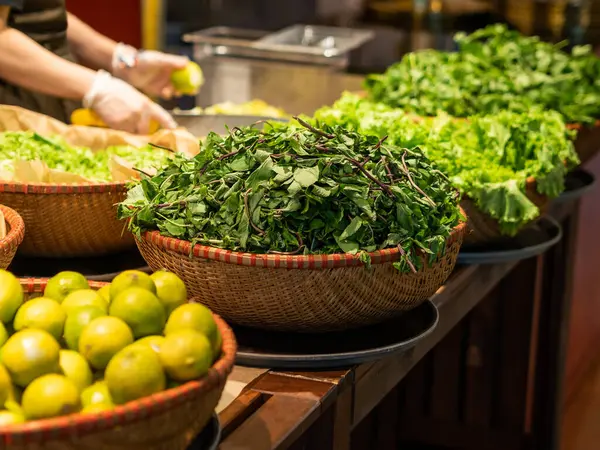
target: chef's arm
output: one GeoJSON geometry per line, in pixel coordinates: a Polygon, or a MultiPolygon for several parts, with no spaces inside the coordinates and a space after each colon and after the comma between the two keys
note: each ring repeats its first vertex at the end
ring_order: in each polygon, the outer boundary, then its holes
{"type": "Polygon", "coordinates": [[[34,91],[67,99],[81,100],[90,89],[96,73],[89,69],[66,60],[52,53],[41,46],[24,34],[7,26],[9,7],[0,5],[0,77],[10,83],[34,91]]]}
{"type": "Polygon", "coordinates": [[[112,71],[112,59],[117,43],[111,39],[101,34],[83,22],[73,14],[68,13],[68,20],[67,37],[70,48],[77,61],[85,66],[95,70],[102,69],[108,71],[112,71]]]}

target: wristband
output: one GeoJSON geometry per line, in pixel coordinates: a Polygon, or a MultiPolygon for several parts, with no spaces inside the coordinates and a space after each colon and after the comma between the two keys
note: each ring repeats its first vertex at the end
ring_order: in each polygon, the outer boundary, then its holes
{"type": "Polygon", "coordinates": [[[130,46],[123,43],[118,43],[115,48],[114,52],[113,52],[111,64],[113,72],[122,69],[132,68],[137,66],[139,56],[139,52],[134,48],[130,46]]]}

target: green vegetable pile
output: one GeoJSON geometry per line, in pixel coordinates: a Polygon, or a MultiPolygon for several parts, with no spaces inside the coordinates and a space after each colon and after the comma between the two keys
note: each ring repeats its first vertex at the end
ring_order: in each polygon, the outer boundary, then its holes
{"type": "Polygon", "coordinates": [[[434,168],[418,149],[402,149],[374,136],[366,136],[338,127],[316,128],[300,120],[301,126],[265,126],[263,132],[253,127],[231,129],[226,137],[211,133],[203,144],[200,153],[192,159],[174,158],[170,165],[151,178],[144,177],[129,193],[126,201],[119,206],[119,217],[131,219],[129,223],[134,234],[157,229],[164,235],[220,248],[258,253],[293,254],[327,254],[344,252],[359,255],[365,263],[369,262],[367,252],[398,246],[403,257],[395,266],[402,271],[416,270],[424,264],[417,254],[425,253],[430,264],[443,252],[449,234],[462,218],[458,204],[458,195],[444,175],[434,168]]]}
{"type": "Polygon", "coordinates": [[[430,50],[408,54],[399,62],[393,65],[382,75],[370,75],[364,83],[371,99],[424,116],[435,116],[440,110],[456,117],[466,117],[474,115],[494,114],[506,110],[517,112],[527,112],[536,107],[560,112],[568,123],[592,123],[600,117],[600,60],[592,52],[590,46],[577,46],[569,53],[563,52],[564,42],[555,45],[543,42],[536,37],[526,37],[515,31],[508,30],[504,25],[493,25],[468,35],[460,33],[454,37],[460,51],[452,53],[430,50]]]}
{"type": "Polygon", "coordinates": [[[498,221],[502,234],[513,236],[528,222],[538,217],[540,211],[525,195],[526,179],[535,178],[538,192],[551,198],[558,196],[564,189],[564,181],[568,170],[579,163],[570,135],[560,114],[556,112],[540,112],[518,113],[503,111],[493,116],[472,117],[467,120],[457,120],[446,115],[420,120],[405,114],[400,110],[367,100],[347,92],[331,107],[324,107],[315,113],[315,119],[328,125],[339,125],[364,133],[379,136],[388,136],[388,142],[397,147],[410,148],[419,147],[464,195],[473,200],[479,209],[498,221]]]}
{"type": "Polygon", "coordinates": [[[95,152],[88,148],[72,146],[59,137],[47,138],[31,131],[23,132],[0,132],[0,171],[12,172],[14,167],[12,163],[18,160],[27,161],[40,160],[47,164],[49,168],[79,175],[94,181],[103,182],[111,181],[112,177],[109,162],[110,156],[118,156],[130,163],[136,168],[143,171],[164,166],[171,157],[170,152],[148,145],[138,148],[131,146],[113,146],[101,151],[95,152]]]}

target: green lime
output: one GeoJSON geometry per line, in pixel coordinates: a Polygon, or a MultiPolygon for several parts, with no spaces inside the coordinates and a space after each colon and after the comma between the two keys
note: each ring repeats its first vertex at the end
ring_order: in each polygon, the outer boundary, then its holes
{"type": "Polygon", "coordinates": [[[61,306],[56,300],[44,297],[39,297],[24,303],[17,312],[13,324],[15,331],[27,329],[38,329],[46,331],[58,340],[62,337],[66,315],[61,306]]]}
{"type": "Polygon", "coordinates": [[[173,71],[171,75],[171,81],[176,91],[184,95],[196,95],[204,82],[204,76],[200,66],[196,63],[190,61],[185,68],[173,71]]]}
{"type": "Polygon", "coordinates": [[[0,321],[5,324],[10,323],[13,319],[16,312],[23,303],[24,297],[24,293],[19,281],[15,276],[8,272],[0,269],[0,321]]]}
{"type": "Polygon", "coordinates": [[[106,316],[97,318],[91,321],[83,330],[80,336],[79,343],[79,353],[84,356],[93,368],[100,370],[104,369],[115,354],[125,347],[133,343],[133,336],[131,331],[125,322],[118,318],[106,316]]]}
{"type": "Polygon", "coordinates": [[[0,428],[11,425],[20,424],[25,423],[25,418],[22,413],[6,410],[0,410],[0,428]]]}
{"type": "Polygon", "coordinates": [[[157,296],[165,308],[168,317],[173,310],[182,305],[187,303],[187,292],[185,284],[178,276],[173,273],[165,271],[158,271],[150,275],[156,286],[157,292],[157,296]]]}
{"type": "Polygon", "coordinates": [[[61,305],[64,310],[69,314],[75,310],[84,306],[94,306],[100,309],[106,313],[108,310],[108,302],[96,291],[89,289],[84,289],[71,292],[67,297],[65,297],[61,305]]]}
{"type": "Polygon", "coordinates": [[[143,345],[148,346],[158,354],[163,343],[165,339],[164,336],[153,335],[155,336],[148,336],[140,339],[136,341],[133,345],[143,345]]]}
{"type": "Polygon", "coordinates": [[[107,385],[105,381],[102,380],[95,383],[88,387],[82,392],[81,396],[82,406],[87,407],[100,404],[105,405],[110,407],[114,406],[114,404],[107,385]]]}
{"type": "Polygon", "coordinates": [[[84,328],[93,320],[99,317],[102,317],[107,315],[105,311],[95,306],[83,306],[68,314],[64,327],[64,339],[69,349],[78,351],[79,347],[79,338],[84,328]]]}
{"type": "Polygon", "coordinates": [[[166,378],[158,356],[153,350],[148,347],[137,345],[132,345],[123,349],[115,355],[108,365],[105,372],[105,380],[112,398],[116,404],[123,404],[164,390],[166,385],[166,378]]]}
{"type": "Polygon", "coordinates": [[[178,331],[174,331],[167,335],[161,349],[159,356],[162,364],[168,376],[172,379],[178,381],[187,381],[205,376],[212,364],[213,356],[211,345],[207,337],[203,334],[191,329],[186,329],[178,331]]]}
{"type": "Polygon", "coordinates": [[[35,379],[43,375],[54,373],[59,373],[60,369],[59,364],[59,355],[60,347],[57,341],[46,331],[35,329],[28,329],[19,331],[10,337],[2,349],[2,362],[8,371],[14,383],[21,387],[25,387],[35,379]]]}
{"type": "Polygon", "coordinates": [[[160,334],[165,326],[166,316],[164,307],[153,293],[145,289],[137,287],[131,287],[114,296],[109,309],[109,315],[122,319],[131,329],[135,338],[138,338],[151,335],[160,334]]]}
{"type": "Polygon", "coordinates": [[[92,384],[92,372],[86,360],[78,352],[71,350],[61,350],[59,356],[59,362],[62,373],[74,383],[80,392],[92,384]]]}
{"type": "Polygon", "coordinates": [[[64,375],[52,374],[47,374],[36,379],[24,390],[22,401],[22,406],[25,417],[29,420],[35,420],[61,416],[77,412],[81,407],[80,403],[79,392],[75,384],[64,375]]]}
{"type": "Polygon", "coordinates": [[[188,303],[177,308],[172,312],[167,321],[164,331],[166,336],[175,331],[179,331],[185,329],[191,329],[199,332],[203,334],[209,339],[213,353],[213,359],[220,355],[222,342],[221,337],[212,313],[206,306],[198,303],[188,303]]]}
{"type": "Polygon", "coordinates": [[[129,270],[121,273],[114,278],[110,286],[110,294],[111,302],[122,292],[127,289],[133,287],[137,287],[148,290],[154,294],[156,294],[156,287],[149,275],[143,272],[135,270],[129,270]]]}
{"type": "Polygon", "coordinates": [[[89,284],[85,277],[81,274],[70,271],[63,271],[51,278],[48,282],[44,292],[44,296],[60,302],[70,293],[77,290],[85,289],[89,289],[89,284]]]}
{"type": "Polygon", "coordinates": [[[110,299],[111,301],[110,294],[110,284],[108,284],[97,291],[100,296],[105,300],[107,304],[110,304],[110,299]]]}

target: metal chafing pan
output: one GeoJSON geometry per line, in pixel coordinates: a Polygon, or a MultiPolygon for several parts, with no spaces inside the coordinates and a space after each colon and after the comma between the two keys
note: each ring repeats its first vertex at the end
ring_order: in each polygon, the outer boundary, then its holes
{"type": "Polygon", "coordinates": [[[208,115],[192,111],[182,111],[174,110],[170,112],[177,122],[179,126],[187,128],[190,133],[198,137],[205,137],[210,131],[222,134],[226,131],[226,127],[230,128],[250,126],[259,122],[287,122],[287,119],[259,116],[237,115],[208,115]]]}

